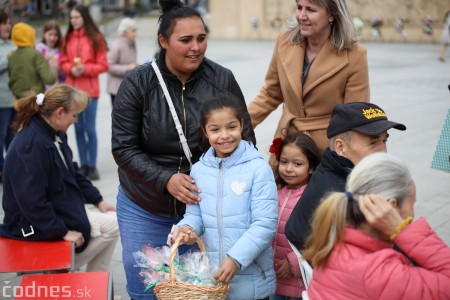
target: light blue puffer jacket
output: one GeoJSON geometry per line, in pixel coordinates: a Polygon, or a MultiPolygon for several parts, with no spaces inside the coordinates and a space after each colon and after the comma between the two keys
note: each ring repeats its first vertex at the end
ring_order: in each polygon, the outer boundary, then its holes
{"type": "Polygon", "coordinates": [[[273,266],[273,254],[271,243],[276,231],[278,214],[277,203],[277,191],[272,170],[252,144],[246,141],[242,141],[230,157],[222,159],[215,157],[214,149],[210,148],[193,167],[190,174],[195,180],[201,191],[199,195],[201,199],[199,205],[187,205],[186,213],[177,226],[189,225],[194,228],[198,236],[202,236],[208,254],[212,262],[218,267],[225,258],[229,255],[242,265],[230,283],[230,291],[228,299],[241,300],[262,299],[275,292],[276,278],[273,266]]]}

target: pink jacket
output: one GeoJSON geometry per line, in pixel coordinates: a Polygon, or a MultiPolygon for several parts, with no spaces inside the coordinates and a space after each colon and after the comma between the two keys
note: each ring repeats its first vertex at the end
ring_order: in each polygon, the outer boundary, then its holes
{"type": "MultiPolygon", "coordinates": [[[[108,69],[107,52],[106,48],[103,49],[94,54],[94,50],[91,42],[83,29],[73,30],[67,42],[65,51],[61,51],[60,66],[61,70],[66,74],[66,83],[72,86],[86,91],[91,98],[98,98],[100,93],[99,88],[99,75],[107,71],[108,69]],[[81,63],[85,66],[85,70],[82,76],[78,77],[73,77],[70,70],[75,63],[74,58],[81,58],[81,63]]],[[[99,36],[99,40],[104,38],[99,36]]]]}
{"type": "Polygon", "coordinates": [[[393,299],[398,300],[405,299],[412,299],[443,300],[450,299],[450,249],[436,234],[430,227],[424,218],[420,218],[406,227],[394,240],[395,244],[409,257],[419,265],[414,267],[406,256],[393,249],[391,244],[371,237],[359,230],[347,227],[345,233],[344,244],[335,247],[329,258],[325,267],[315,268],[312,280],[308,290],[309,298],[313,300],[328,299],[393,299]]]}
{"type": "Polygon", "coordinates": [[[307,185],[305,185],[295,190],[290,190],[286,185],[282,189],[278,190],[278,207],[279,215],[277,231],[275,238],[273,242],[274,254],[275,270],[277,270],[277,264],[284,259],[287,258],[291,269],[292,277],[289,279],[277,279],[276,293],[282,295],[293,297],[301,297],[301,293],[304,289],[297,257],[292,250],[284,233],[285,229],[285,225],[290,216],[292,211],[302,194],[307,185]]]}

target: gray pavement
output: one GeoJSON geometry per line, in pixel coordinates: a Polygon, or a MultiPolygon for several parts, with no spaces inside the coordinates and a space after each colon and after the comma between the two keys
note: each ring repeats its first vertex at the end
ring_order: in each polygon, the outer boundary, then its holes
{"type": "MultiPolygon", "coordinates": [[[[404,133],[391,129],[388,145],[388,151],[400,157],[409,167],[416,182],[417,190],[416,216],[424,216],[446,243],[450,246],[450,184],[450,174],[431,169],[430,164],[447,112],[450,107],[450,93],[446,87],[450,82],[450,63],[441,63],[437,60],[439,48],[438,44],[407,44],[363,43],[368,49],[371,91],[371,100],[387,112],[389,119],[404,123],[408,129],[404,133]]],[[[233,71],[248,102],[254,97],[263,83],[265,74],[272,52],[274,41],[239,41],[209,40],[207,56],[233,71]]],[[[111,106],[109,96],[106,92],[106,74],[100,76],[102,94],[99,100],[97,126],[99,141],[98,167],[101,179],[94,183],[101,191],[106,200],[115,203],[118,183],[116,165],[111,154],[110,140],[111,136],[110,121],[111,106]]],[[[256,128],[257,142],[261,153],[266,157],[280,113],[279,108],[256,128]]],[[[156,49],[155,39],[151,33],[154,28],[150,23],[139,29],[142,33],[137,41],[139,62],[143,63],[152,57],[156,49]]],[[[121,248],[120,243],[115,251],[111,267],[114,283],[114,293],[129,300],[125,287],[126,283],[121,256],[121,248]]],[[[0,288],[5,281],[19,282],[20,278],[13,274],[0,274],[0,288]]],[[[69,129],[70,143],[77,160],[76,146],[73,129],[69,129]]],[[[3,220],[3,213],[0,209],[0,219],[3,220]]]]}

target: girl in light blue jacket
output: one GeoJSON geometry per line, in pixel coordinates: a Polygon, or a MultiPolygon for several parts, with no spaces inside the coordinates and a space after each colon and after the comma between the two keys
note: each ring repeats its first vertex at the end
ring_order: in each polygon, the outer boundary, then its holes
{"type": "Polygon", "coordinates": [[[275,290],[276,278],[273,266],[273,254],[271,244],[276,231],[278,214],[277,207],[277,190],[272,171],[270,167],[253,145],[242,136],[243,120],[239,107],[232,95],[227,94],[207,101],[201,107],[200,118],[203,141],[203,149],[209,148],[193,167],[190,174],[201,191],[199,195],[201,201],[197,204],[187,205],[185,217],[178,223],[180,231],[186,233],[185,243],[192,244],[197,236],[202,236],[209,257],[212,263],[218,267],[215,277],[216,281],[231,284],[228,299],[236,300],[267,299],[275,290]]]}

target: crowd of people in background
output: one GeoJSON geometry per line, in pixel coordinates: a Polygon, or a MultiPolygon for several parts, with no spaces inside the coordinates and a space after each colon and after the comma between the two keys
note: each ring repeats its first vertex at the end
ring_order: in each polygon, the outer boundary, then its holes
{"type": "MultiPolygon", "coordinates": [[[[152,288],[144,289],[133,255],[145,245],[159,247],[172,243],[183,232],[184,238],[180,253],[193,249],[191,245],[201,236],[211,260],[216,266],[215,281],[230,285],[229,298],[235,300],[281,300],[302,299],[305,290],[295,250],[299,250],[314,268],[314,277],[307,291],[312,299],[376,299],[420,296],[425,299],[450,299],[450,249],[422,218],[414,221],[415,184],[404,164],[387,153],[388,129],[407,130],[405,125],[389,120],[385,111],[370,100],[369,70],[366,48],[358,42],[358,28],[345,0],[296,0],[295,16],[279,31],[261,90],[248,104],[232,71],[206,57],[209,30],[202,0],[188,6],[179,0],[160,0],[161,11],[157,32],[158,51],[153,61],[138,65],[136,41],[138,27],[134,18],[122,18],[117,30],[119,37],[108,45],[86,6],[71,0],[67,13],[67,31],[63,34],[57,21],[51,19],[43,27],[41,41],[36,43],[36,29],[24,22],[12,24],[9,14],[0,11],[0,179],[3,185],[2,204],[5,216],[0,228],[0,236],[26,240],[70,240],[76,245],[76,268],[86,265],[86,271],[107,270],[116,244],[120,236],[127,291],[131,299],[156,299],[152,288]],[[107,89],[111,102],[111,151],[118,168],[117,208],[104,198],[91,181],[98,180],[96,117],[100,92],[99,76],[107,72],[107,89]],[[258,151],[254,129],[281,105],[284,111],[274,129],[269,161],[265,161],[258,151]],[[74,123],[79,161],[75,161],[67,141],[67,130],[74,123]]],[[[447,12],[439,59],[443,63],[450,38],[450,16],[447,12]]],[[[403,30],[403,20],[398,20],[398,30],[403,30]]]]}

